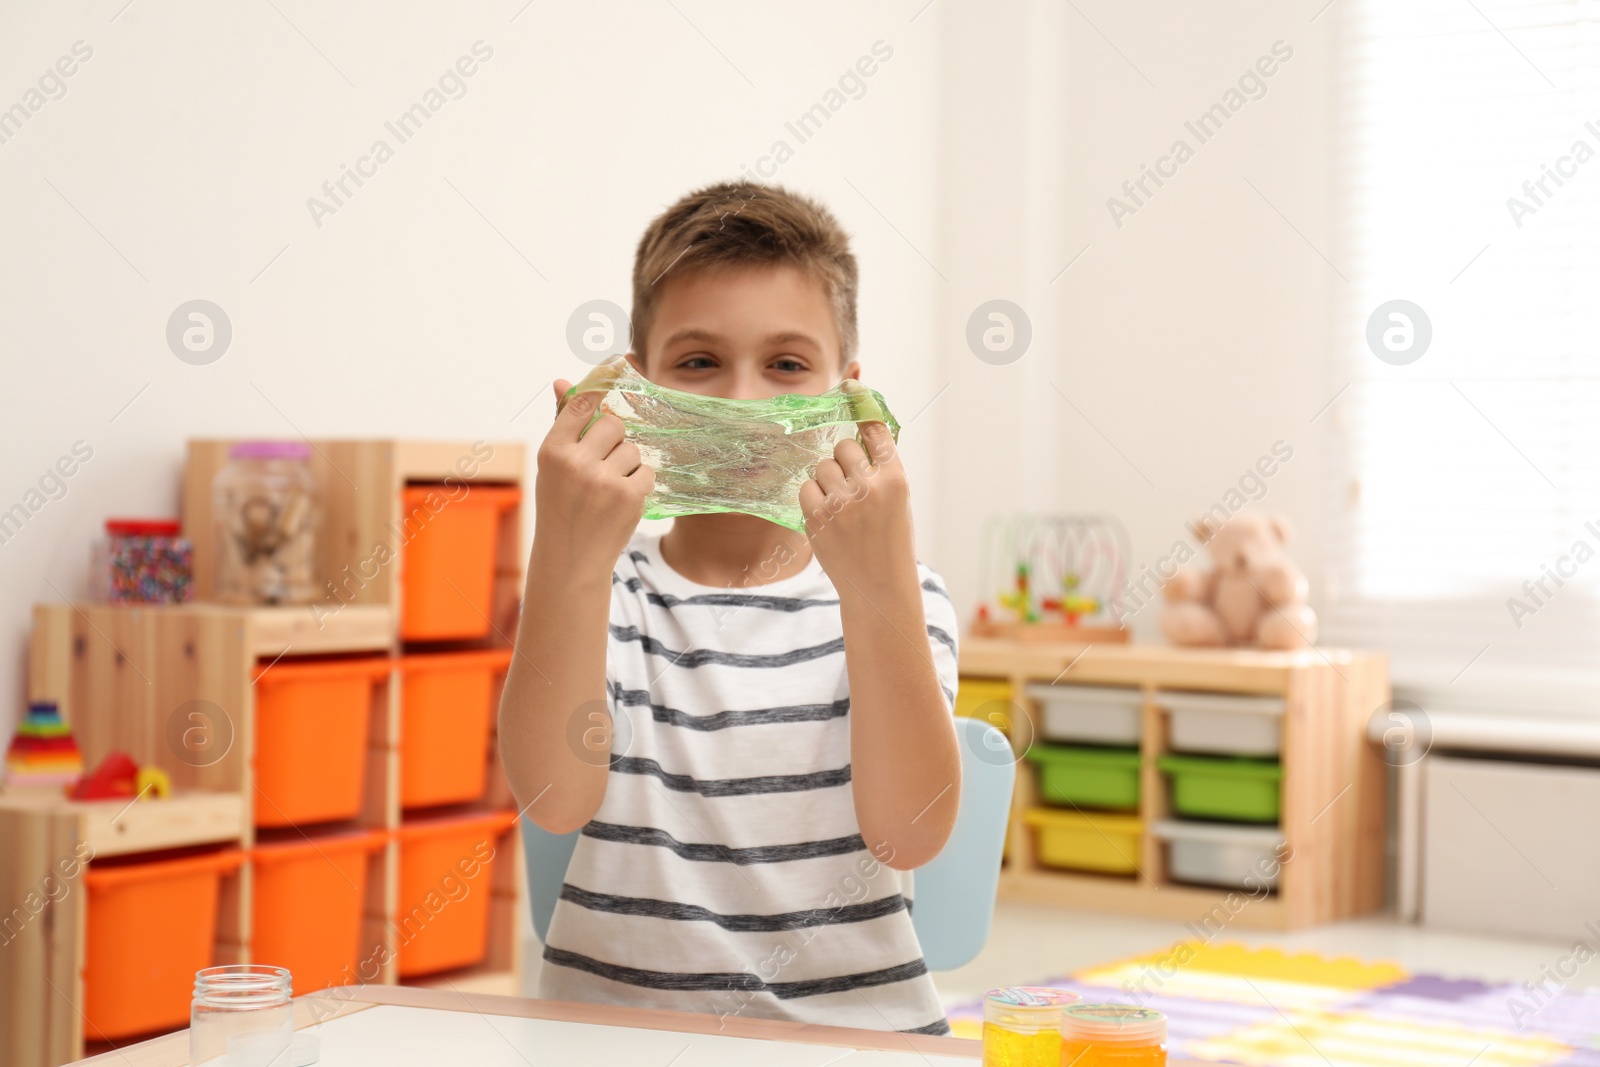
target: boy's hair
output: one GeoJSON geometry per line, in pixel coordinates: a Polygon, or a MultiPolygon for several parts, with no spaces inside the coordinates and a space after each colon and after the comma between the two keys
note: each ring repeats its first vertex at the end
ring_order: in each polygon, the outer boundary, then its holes
{"type": "Polygon", "coordinates": [[[632,324],[634,351],[643,358],[658,299],[658,286],[669,273],[760,266],[796,265],[821,283],[833,306],[843,364],[854,358],[858,341],[856,308],[859,274],[847,235],[832,213],[819,203],[776,186],[744,181],[714,184],[688,194],[652,221],[639,242],[634,266],[632,324]]]}

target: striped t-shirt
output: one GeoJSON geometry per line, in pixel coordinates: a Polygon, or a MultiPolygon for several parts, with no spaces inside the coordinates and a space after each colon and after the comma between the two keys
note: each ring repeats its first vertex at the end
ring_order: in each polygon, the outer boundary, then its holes
{"type": "MultiPolygon", "coordinates": [[[[619,560],[613,577],[607,661],[608,704],[616,721],[609,779],[600,810],[581,833],[550,925],[538,989],[540,997],[864,1028],[942,1034],[950,1032],[910,920],[911,877],[884,864],[887,846],[863,841],[852,802],[848,682],[838,593],[814,557],[799,574],[774,582],[731,589],[698,585],[664,565],[658,532],[640,532],[619,560]]],[[[956,613],[938,575],[918,564],[931,656],[949,705],[956,685],[956,613]]]]}

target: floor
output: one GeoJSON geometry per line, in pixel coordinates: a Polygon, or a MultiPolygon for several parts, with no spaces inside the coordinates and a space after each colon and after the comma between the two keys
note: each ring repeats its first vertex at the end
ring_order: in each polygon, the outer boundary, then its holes
{"type": "MultiPolygon", "coordinates": [[[[1055,907],[1001,902],[986,947],[976,960],[959,970],[934,975],[946,1004],[975,999],[991,987],[1032,981],[1166,947],[1188,935],[1181,924],[1071,911],[1055,907]]],[[[1502,981],[1538,979],[1540,967],[1552,965],[1572,952],[1569,944],[1442,931],[1383,917],[1326,926],[1293,934],[1242,931],[1226,933],[1217,943],[1230,941],[1374,961],[1395,961],[1411,972],[1502,981]]],[[[1600,986],[1599,957],[1583,966],[1569,986],[1600,986]]]]}
{"type": "MultiPolygon", "coordinates": [[[[985,950],[971,964],[954,971],[937,973],[934,979],[947,1005],[979,998],[989,988],[1011,984],[1025,984],[1083,968],[1163,948],[1187,936],[1182,924],[1073,911],[1056,907],[1000,902],[985,950]]],[[[1441,931],[1383,917],[1331,925],[1299,933],[1231,932],[1222,939],[1333,956],[1348,955],[1370,961],[1393,960],[1411,972],[1502,981],[1538,980],[1540,967],[1552,965],[1572,952],[1569,944],[1441,931]]],[[[530,940],[525,957],[524,993],[531,995],[535,987],[541,947],[530,940]]],[[[1575,987],[1600,987],[1600,957],[1588,961],[1568,984],[1575,987]]]]}

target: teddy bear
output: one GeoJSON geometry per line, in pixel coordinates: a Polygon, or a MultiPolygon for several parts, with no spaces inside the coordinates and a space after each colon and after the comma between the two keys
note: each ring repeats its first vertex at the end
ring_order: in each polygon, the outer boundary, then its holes
{"type": "Polygon", "coordinates": [[[1207,572],[1182,567],[1162,586],[1166,604],[1160,620],[1162,632],[1176,646],[1254,645],[1266,649],[1292,650],[1308,647],[1316,638],[1316,615],[1305,602],[1308,590],[1306,578],[1283,551],[1291,532],[1284,518],[1242,511],[1220,523],[1206,515],[1189,526],[1197,541],[1204,545],[1214,564],[1207,572]]]}

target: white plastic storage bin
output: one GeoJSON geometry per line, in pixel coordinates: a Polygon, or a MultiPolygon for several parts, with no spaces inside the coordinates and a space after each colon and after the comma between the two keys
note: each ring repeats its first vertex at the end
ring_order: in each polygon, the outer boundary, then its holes
{"type": "Polygon", "coordinates": [[[1153,824],[1152,835],[1168,844],[1168,872],[1172,880],[1259,893],[1262,887],[1276,889],[1280,865],[1279,850],[1285,840],[1278,826],[1265,827],[1162,820],[1153,824]]]}
{"type": "Polygon", "coordinates": [[[1174,751],[1255,756],[1277,756],[1281,749],[1281,730],[1285,704],[1281,697],[1238,694],[1163,691],[1156,694],[1156,703],[1170,713],[1169,745],[1174,751]]]}
{"type": "Polygon", "coordinates": [[[1133,688],[1068,685],[1034,684],[1028,687],[1028,695],[1040,704],[1042,711],[1041,735],[1048,741],[1123,746],[1138,746],[1141,734],[1141,691],[1133,688]]]}
{"type": "Polygon", "coordinates": [[[1600,768],[1498,759],[1429,755],[1422,762],[1422,921],[1426,926],[1571,943],[1572,938],[1591,940],[1585,925],[1596,919],[1595,901],[1600,900],[1600,842],[1593,830],[1594,813],[1600,810],[1600,768]]]}

